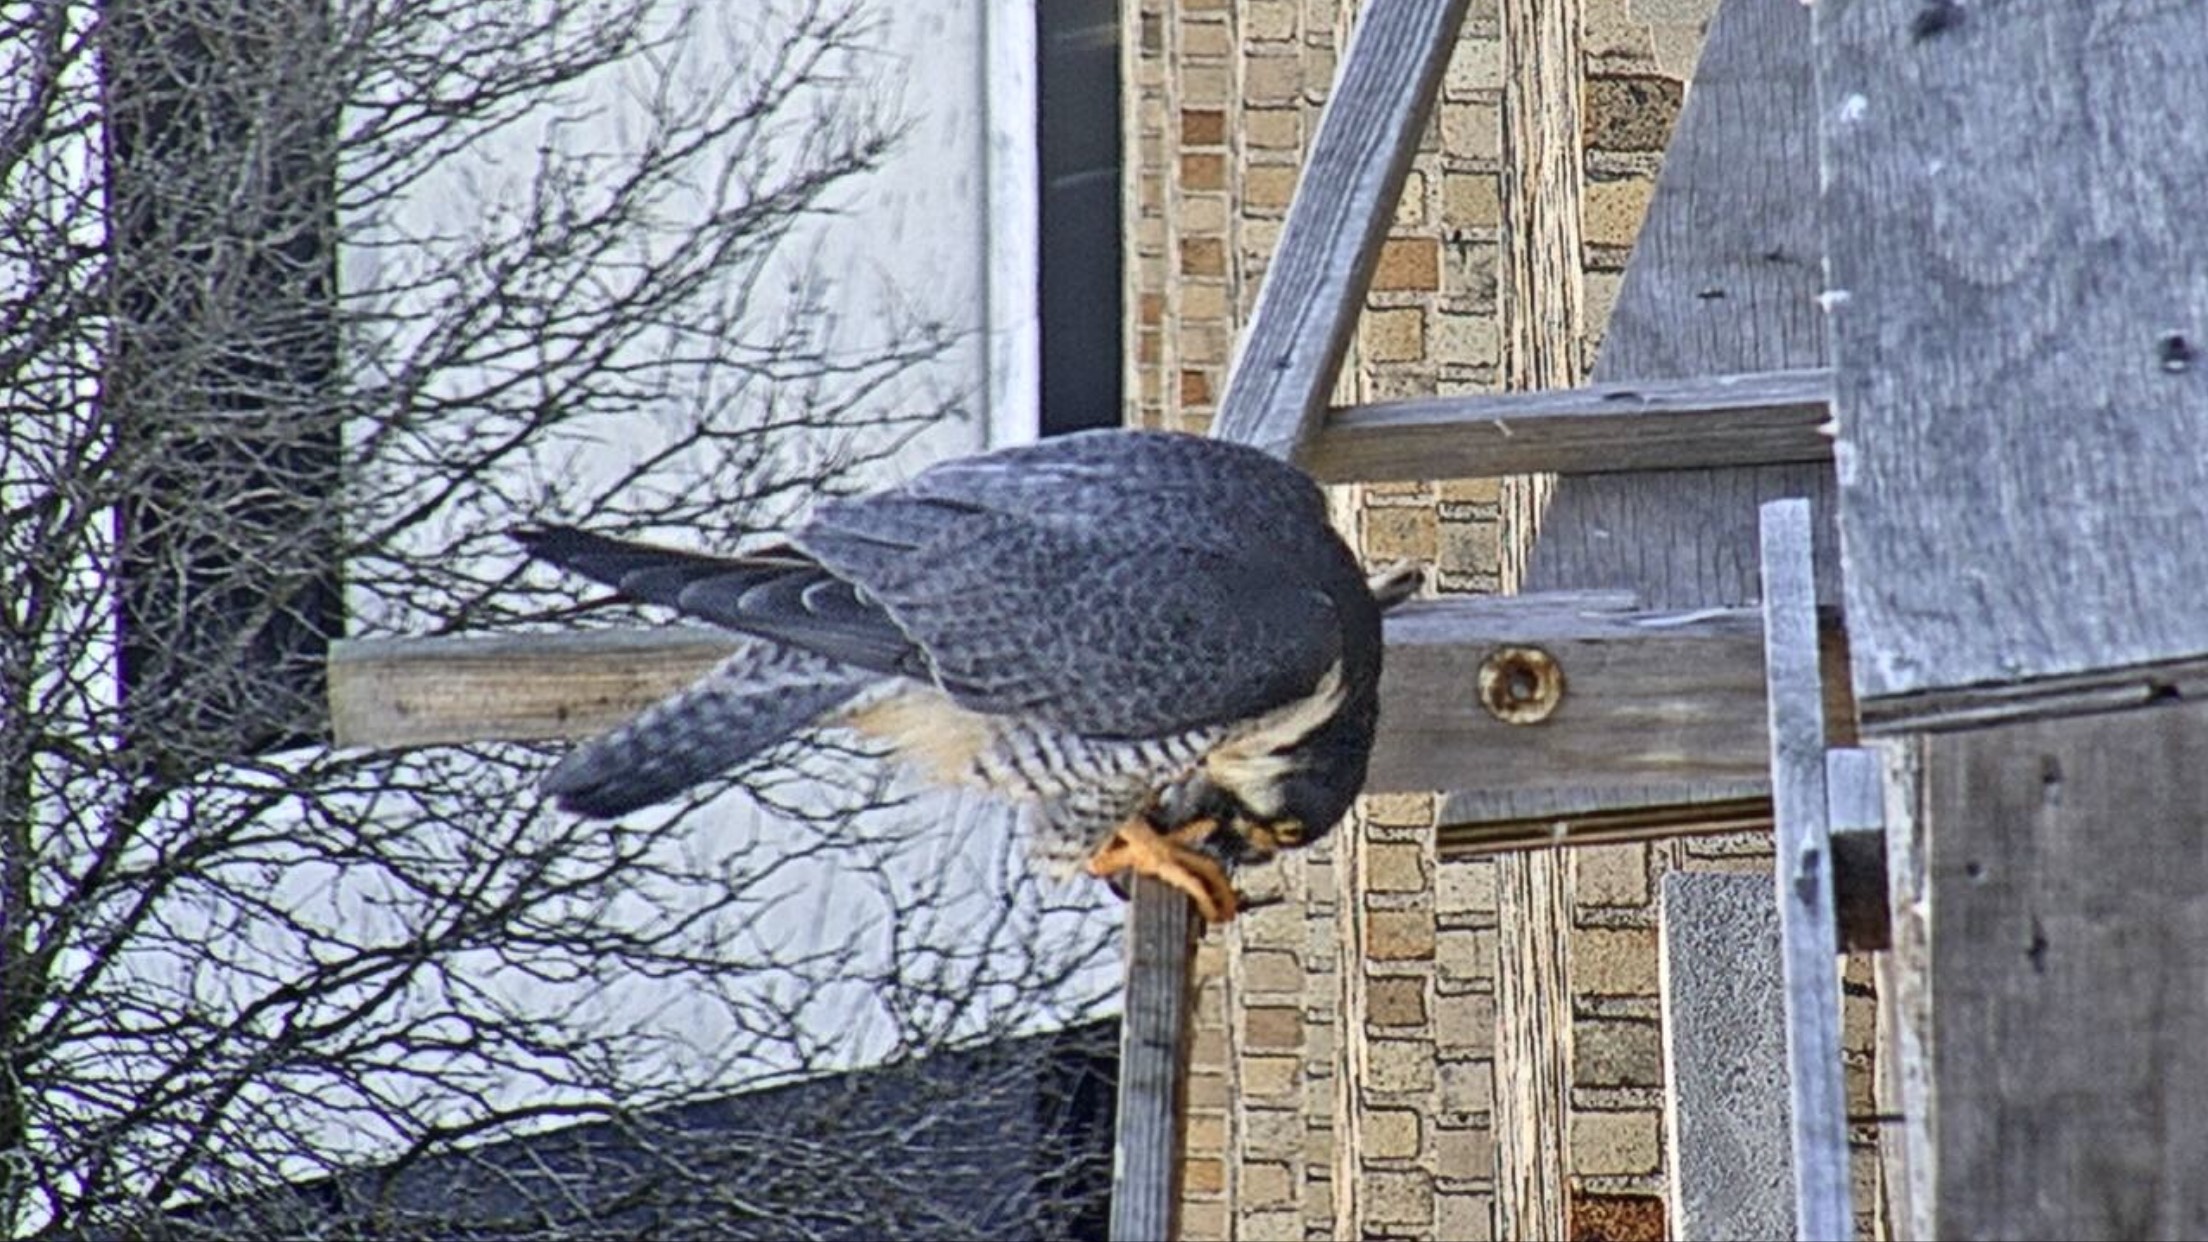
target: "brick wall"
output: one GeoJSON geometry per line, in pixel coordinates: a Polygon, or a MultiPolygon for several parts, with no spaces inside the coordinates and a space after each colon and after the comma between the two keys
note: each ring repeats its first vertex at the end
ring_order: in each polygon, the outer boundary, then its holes
{"type": "MultiPolygon", "coordinates": [[[[1188,1239],[1341,1237],[1488,1238],[1494,1226],[1496,885],[1492,862],[1436,863],[1432,798],[1370,797],[1332,839],[1245,878],[1253,894],[1282,896],[1203,944],[1189,1103],[1183,1228],[1188,1239]]],[[[1130,423],[1204,432],[1224,388],[1236,334],[1253,304],[1355,9],[1341,0],[1135,0],[1125,7],[1130,423]]],[[[1497,288],[1505,63],[1495,0],[1472,0],[1435,121],[1417,155],[1338,392],[1344,402],[1494,388],[1501,370],[1497,288]]],[[[1654,895],[1664,868],[1768,868],[1765,842],[1749,836],[1577,850],[1569,860],[1572,1056],[1568,1155],[1575,1236],[1662,1236],[1662,1134],[1654,895]]],[[[1584,27],[1583,283],[1591,362],[1714,0],[1579,0],[1584,27]]],[[[1370,561],[1429,565],[1430,590],[1486,592],[1513,586],[1536,506],[1530,484],[1482,480],[1336,488],[1337,517],[1370,561]]],[[[1860,966],[1851,972],[1852,1106],[1868,1114],[1869,986],[1860,966]]]]}

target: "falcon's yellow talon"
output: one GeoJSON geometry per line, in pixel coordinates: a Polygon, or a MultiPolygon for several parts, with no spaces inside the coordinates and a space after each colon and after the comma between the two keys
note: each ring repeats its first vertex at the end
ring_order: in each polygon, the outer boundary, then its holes
{"type": "Polygon", "coordinates": [[[1084,867],[1092,876],[1105,877],[1125,869],[1157,879],[1188,895],[1205,921],[1214,924],[1229,922],[1235,917],[1241,903],[1221,864],[1185,842],[1204,839],[1217,827],[1209,820],[1196,821],[1165,836],[1138,818],[1121,826],[1111,839],[1090,857],[1084,867]]]}

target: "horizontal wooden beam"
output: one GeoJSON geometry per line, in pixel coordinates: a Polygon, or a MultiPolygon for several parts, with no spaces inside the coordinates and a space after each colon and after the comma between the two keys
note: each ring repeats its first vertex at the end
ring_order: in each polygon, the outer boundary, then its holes
{"type": "MultiPolygon", "coordinates": [[[[1381,729],[1367,788],[1374,792],[1426,792],[1444,788],[1549,789],[1615,782],[1645,787],[1761,776],[1766,764],[1760,622],[1753,610],[1710,610],[1689,614],[1643,614],[1614,592],[1419,601],[1389,615],[1381,729]]],[[[714,630],[673,627],[470,638],[355,640],[335,644],[328,669],[333,733],[341,746],[399,747],[478,741],[580,738],[608,727],[699,675],[733,648],[735,640],[714,630]]],[[[1851,719],[1841,675],[1829,685],[1831,719],[1851,719]]]]}
{"type": "Polygon", "coordinates": [[[1643,381],[1521,393],[1463,395],[1337,408],[1299,455],[1299,464],[1328,482],[1415,480],[1541,472],[1578,474],[1828,461],[1832,457],[1829,419],[1830,373],[1822,368],[1658,381],[1643,381]]]}

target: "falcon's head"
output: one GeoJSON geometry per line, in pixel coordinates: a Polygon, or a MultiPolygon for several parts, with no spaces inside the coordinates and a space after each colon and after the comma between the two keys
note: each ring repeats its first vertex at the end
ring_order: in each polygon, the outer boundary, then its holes
{"type": "Polygon", "coordinates": [[[1160,792],[1151,816],[1162,831],[1185,834],[1192,827],[1209,821],[1214,829],[1196,841],[1199,847],[1228,865],[1266,862],[1282,849],[1305,848],[1326,837],[1347,813],[1362,788],[1377,727],[1383,613],[1412,596],[1421,581],[1416,569],[1397,567],[1334,593],[1343,617],[1343,658],[1309,696],[1270,714],[1246,735],[1220,748],[1186,778],[1160,792]]]}

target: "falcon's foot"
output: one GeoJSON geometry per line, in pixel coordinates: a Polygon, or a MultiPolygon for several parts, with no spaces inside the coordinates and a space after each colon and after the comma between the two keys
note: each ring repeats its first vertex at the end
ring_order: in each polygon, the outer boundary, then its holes
{"type": "Polygon", "coordinates": [[[1138,817],[1121,826],[1110,840],[1089,858],[1084,867],[1091,875],[1106,879],[1124,870],[1153,877],[1187,894],[1207,923],[1220,924],[1233,920],[1242,904],[1221,863],[1193,846],[1217,827],[1208,820],[1194,822],[1164,836],[1138,817]]]}

